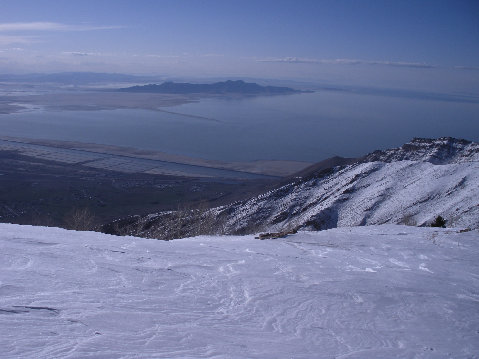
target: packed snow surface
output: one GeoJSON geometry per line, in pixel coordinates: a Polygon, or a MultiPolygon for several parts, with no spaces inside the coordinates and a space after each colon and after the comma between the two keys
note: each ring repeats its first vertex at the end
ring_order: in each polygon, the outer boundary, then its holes
{"type": "Polygon", "coordinates": [[[77,232],[58,229],[0,224],[0,358],[343,358],[479,358],[479,233],[475,231],[460,233],[458,229],[419,228],[393,225],[341,228],[319,232],[301,232],[283,239],[259,241],[252,236],[238,237],[198,237],[167,242],[129,237],[117,237],[91,232],[77,232]]]}

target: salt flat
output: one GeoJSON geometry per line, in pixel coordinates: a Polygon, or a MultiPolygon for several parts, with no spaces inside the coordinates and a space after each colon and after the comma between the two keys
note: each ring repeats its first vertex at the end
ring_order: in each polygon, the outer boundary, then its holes
{"type": "Polygon", "coordinates": [[[243,162],[227,162],[201,159],[155,151],[137,149],[135,148],[66,141],[40,140],[4,136],[0,136],[0,151],[14,151],[28,157],[54,161],[62,163],[79,164],[90,167],[128,173],[141,173],[160,174],[193,177],[240,178],[246,179],[290,176],[312,164],[308,162],[273,160],[262,160],[243,162]]]}
{"type": "MultiPolygon", "coordinates": [[[[175,162],[175,156],[172,156],[172,162],[167,156],[167,160],[143,158],[132,155],[103,152],[89,151],[88,147],[94,147],[98,148],[103,146],[97,145],[86,145],[87,150],[83,150],[81,144],[78,144],[80,148],[56,147],[56,146],[32,143],[29,142],[30,140],[0,138],[0,151],[15,151],[25,156],[44,160],[48,160],[66,164],[79,164],[88,167],[127,173],[144,173],[164,175],[173,175],[185,177],[203,177],[243,179],[255,179],[274,178],[274,177],[260,174],[259,170],[250,172],[235,167],[234,163],[230,165],[232,169],[204,165],[191,163],[175,162]]],[[[114,147],[117,150],[127,151],[129,149],[114,147]]],[[[285,162],[283,161],[277,161],[277,167],[285,162]]],[[[71,142],[66,142],[61,145],[66,146],[71,142]]],[[[273,161],[266,161],[265,165],[268,166],[268,162],[275,162],[273,161]]],[[[254,162],[249,167],[255,168],[254,162]]],[[[297,167],[298,163],[293,162],[297,167]]]]}
{"type": "Polygon", "coordinates": [[[341,228],[322,232],[302,232],[284,239],[259,241],[252,236],[238,237],[198,237],[167,242],[130,237],[115,237],[97,233],[67,231],[61,229],[0,224],[0,358],[479,358],[479,235],[477,231],[459,233],[458,229],[421,228],[391,225],[341,228]]]}

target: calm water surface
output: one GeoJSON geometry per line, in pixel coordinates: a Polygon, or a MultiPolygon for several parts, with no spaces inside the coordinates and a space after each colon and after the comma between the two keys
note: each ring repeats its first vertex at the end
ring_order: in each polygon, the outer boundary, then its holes
{"type": "Polygon", "coordinates": [[[240,99],[206,99],[199,102],[164,108],[177,114],[155,111],[137,110],[81,111],[37,111],[0,115],[0,134],[20,137],[63,140],[127,146],[227,161],[240,160],[274,159],[316,161],[335,155],[348,156],[358,156],[376,149],[399,146],[413,137],[431,137],[450,136],[479,141],[479,104],[409,99],[335,92],[317,92],[308,94],[240,99]]]}

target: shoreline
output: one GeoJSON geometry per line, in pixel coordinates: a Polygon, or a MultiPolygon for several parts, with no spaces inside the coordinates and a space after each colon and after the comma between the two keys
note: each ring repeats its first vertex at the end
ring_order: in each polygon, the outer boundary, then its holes
{"type": "Polygon", "coordinates": [[[200,100],[220,98],[241,99],[258,97],[287,96],[297,95],[299,93],[283,94],[260,94],[256,95],[246,94],[215,94],[203,93],[181,94],[152,93],[142,92],[138,93],[132,92],[123,92],[108,90],[90,90],[80,89],[76,90],[44,93],[35,93],[7,95],[0,95],[0,114],[13,114],[20,113],[33,107],[37,107],[55,111],[94,111],[124,109],[135,109],[157,111],[204,120],[213,121],[218,121],[218,120],[202,116],[192,115],[165,110],[165,108],[177,106],[190,103],[199,102],[200,100]]]}

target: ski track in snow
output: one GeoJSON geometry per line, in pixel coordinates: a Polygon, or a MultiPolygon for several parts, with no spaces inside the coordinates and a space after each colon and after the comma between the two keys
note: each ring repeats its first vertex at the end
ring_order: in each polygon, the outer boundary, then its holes
{"type": "Polygon", "coordinates": [[[116,237],[90,232],[75,232],[60,229],[0,224],[0,358],[328,358],[479,358],[479,233],[475,231],[459,234],[457,230],[407,227],[394,225],[342,228],[319,232],[302,232],[284,239],[258,241],[252,237],[199,237],[168,242],[128,237],[116,237]]]}

